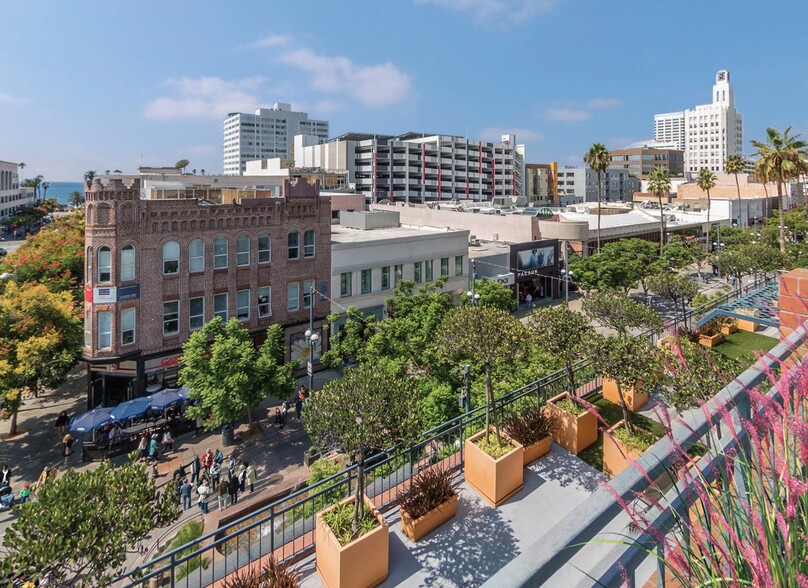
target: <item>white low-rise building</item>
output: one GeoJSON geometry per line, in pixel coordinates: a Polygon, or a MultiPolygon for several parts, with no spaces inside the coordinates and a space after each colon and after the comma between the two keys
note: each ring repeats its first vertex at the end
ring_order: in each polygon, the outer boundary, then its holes
{"type": "Polygon", "coordinates": [[[4,219],[13,215],[23,206],[35,204],[35,196],[33,188],[24,188],[20,187],[18,171],[19,164],[6,161],[0,161],[0,223],[4,219]]]}
{"type": "Polygon", "coordinates": [[[443,291],[452,292],[457,299],[469,287],[468,249],[469,231],[399,225],[399,212],[393,211],[357,212],[341,212],[339,225],[332,226],[331,293],[331,311],[343,315],[351,305],[367,314],[374,314],[381,319],[386,299],[391,297],[398,282],[402,280],[414,281],[417,287],[435,282],[443,276],[448,277],[443,291]]]}

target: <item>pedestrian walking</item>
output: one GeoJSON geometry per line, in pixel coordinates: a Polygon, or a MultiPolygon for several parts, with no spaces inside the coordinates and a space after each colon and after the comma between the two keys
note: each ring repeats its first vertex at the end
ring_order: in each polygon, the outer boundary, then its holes
{"type": "Polygon", "coordinates": [[[218,506],[220,511],[223,511],[228,505],[229,485],[227,480],[223,479],[218,483],[217,488],[218,506]]]}
{"type": "Polygon", "coordinates": [[[173,451],[174,449],[173,445],[174,443],[173,437],[170,430],[166,429],[162,437],[162,453],[164,454],[169,450],[173,451]]]}
{"type": "Polygon", "coordinates": [[[19,503],[22,504],[28,501],[30,497],[31,492],[29,484],[25,483],[23,488],[19,494],[19,503]]]}
{"type": "Polygon", "coordinates": [[[238,488],[239,492],[243,493],[245,491],[247,462],[242,460],[241,468],[238,474],[237,481],[238,479],[238,488]]]}
{"type": "Polygon", "coordinates": [[[204,514],[208,514],[208,500],[210,492],[210,489],[205,480],[204,479],[200,485],[197,489],[198,497],[198,504],[203,513],[204,514]]]}
{"type": "Polygon", "coordinates": [[[7,464],[3,464],[2,469],[0,472],[0,486],[11,486],[11,470],[7,464]]]}
{"type": "Polygon", "coordinates": [[[72,436],[69,432],[62,438],[63,451],[64,463],[64,467],[68,467],[70,455],[73,453],[73,447],[74,441],[72,436]]]}
{"type": "Polygon", "coordinates": [[[232,454],[229,456],[228,463],[228,474],[230,478],[235,477],[236,460],[235,456],[236,455],[232,454]]]}
{"type": "Polygon", "coordinates": [[[275,424],[279,426],[279,429],[283,429],[285,422],[285,413],[281,411],[280,407],[276,407],[275,412],[275,424]]]}
{"type": "Polygon", "coordinates": [[[196,483],[200,481],[201,463],[200,457],[194,454],[194,458],[191,465],[192,476],[191,479],[191,484],[196,483]]]}
{"type": "Polygon", "coordinates": [[[217,488],[219,484],[220,475],[221,471],[221,467],[219,463],[214,462],[211,467],[209,472],[211,477],[212,483],[213,488],[217,488]]]}
{"type": "Polygon", "coordinates": [[[295,401],[295,407],[296,417],[298,421],[300,420],[302,412],[303,406],[303,398],[299,396],[295,401]]]}
{"type": "Polygon", "coordinates": [[[202,467],[208,472],[213,462],[213,457],[214,455],[212,449],[207,449],[206,453],[201,457],[202,467]]]}
{"type": "Polygon", "coordinates": [[[182,500],[182,505],[184,511],[191,507],[191,496],[192,486],[187,479],[183,479],[182,484],[180,488],[180,493],[182,500]]]}
{"type": "Polygon", "coordinates": [[[61,440],[67,432],[69,424],[69,418],[68,414],[66,410],[62,410],[57,417],[54,425],[57,431],[58,437],[61,440]]]}
{"type": "Polygon", "coordinates": [[[288,399],[283,401],[281,409],[282,414],[284,423],[285,423],[286,418],[290,409],[290,403],[288,399]]]}
{"type": "Polygon", "coordinates": [[[230,499],[230,503],[234,505],[237,503],[239,484],[236,476],[230,476],[228,483],[228,491],[230,499]]]}
{"type": "Polygon", "coordinates": [[[202,417],[197,417],[196,421],[195,422],[195,432],[193,436],[194,438],[201,434],[203,430],[204,424],[202,417]]]}
{"type": "Polygon", "coordinates": [[[246,470],[246,484],[249,485],[250,493],[254,493],[254,486],[256,479],[256,473],[255,469],[253,465],[248,464],[246,470]]]}
{"type": "Polygon", "coordinates": [[[175,498],[175,503],[178,508],[181,504],[181,500],[182,500],[181,496],[182,480],[179,478],[175,478],[172,482],[174,486],[175,498]]]}
{"type": "Polygon", "coordinates": [[[532,309],[533,298],[532,295],[528,292],[525,298],[526,305],[528,309],[532,309]]]}
{"type": "Polygon", "coordinates": [[[222,452],[219,448],[217,448],[214,454],[213,458],[213,462],[219,464],[219,465],[223,464],[224,458],[224,456],[222,452]]]}
{"type": "Polygon", "coordinates": [[[140,437],[137,449],[140,459],[146,459],[148,454],[148,436],[144,433],[140,437]]]}
{"type": "Polygon", "coordinates": [[[158,461],[159,457],[158,452],[158,437],[157,433],[153,433],[151,437],[148,447],[148,456],[150,460],[154,462],[158,461]]]}

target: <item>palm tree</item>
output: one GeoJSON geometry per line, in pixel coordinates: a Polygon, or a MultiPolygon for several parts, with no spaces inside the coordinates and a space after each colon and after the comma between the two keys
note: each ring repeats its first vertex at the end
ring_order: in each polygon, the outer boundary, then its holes
{"type": "Polygon", "coordinates": [[[725,164],[725,169],[727,173],[734,174],[735,178],[738,200],[738,228],[742,230],[741,194],[739,185],[738,174],[746,169],[747,165],[747,161],[740,155],[735,154],[727,157],[725,164]]]}
{"type": "Polygon", "coordinates": [[[770,178],[776,181],[779,205],[779,233],[780,249],[782,253],[786,254],[785,227],[785,208],[784,187],[787,181],[796,178],[806,170],[805,156],[808,143],[799,139],[799,135],[789,136],[792,127],[788,127],[783,134],[773,128],[767,128],[767,141],[763,142],[754,140],[750,142],[758,150],[757,154],[765,163],[770,178]]]}
{"type": "Polygon", "coordinates": [[[96,175],[96,171],[94,170],[89,170],[85,172],[84,177],[86,181],[88,181],[92,182],[96,175]]]}
{"type": "Polygon", "coordinates": [[[206,175],[205,169],[203,167],[201,170],[201,175],[204,175],[202,176],[206,175]]]}
{"type": "Polygon", "coordinates": [[[46,199],[47,191],[48,190],[50,185],[49,182],[44,182],[42,183],[43,195],[43,200],[46,199]]]}
{"type": "Polygon", "coordinates": [[[117,174],[122,174],[122,171],[120,169],[116,169],[112,171],[114,172],[112,173],[117,174]]]}
{"type": "Polygon", "coordinates": [[[25,168],[26,166],[27,165],[23,162],[20,162],[18,165],[18,166],[21,170],[25,168]]]}
{"type": "Polygon", "coordinates": [[[710,249],[711,235],[710,212],[711,205],[710,190],[716,185],[717,177],[712,171],[705,167],[706,168],[701,168],[697,182],[698,186],[704,191],[706,191],[707,197],[707,229],[708,250],[710,249]]]}
{"type": "Polygon", "coordinates": [[[665,195],[669,194],[671,187],[671,183],[669,171],[666,167],[660,166],[655,166],[652,171],[648,174],[648,181],[649,191],[658,198],[660,213],[660,252],[665,247],[665,222],[662,198],[665,195]]]}
{"type": "Polygon", "coordinates": [[[602,191],[601,174],[608,168],[610,161],[610,154],[604,145],[599,143],[594,143],[584,157],[584,161],[593,171],[597,172],[598,183],[597,198],[598,207],[597,214],[597,252],[599,253],[601,249],[601,199],[602,191]]]}
{"type": "Polygon", "coordinates": [[[75,207],[77,207],[83,203],[84,199],[83,194],[79,191],[73,191],[69,196],[69,203],[75,207]]]}
{"type": "Polygon", "coordinates": [[[105,170],[105,175],[109,175],[110,174],[110,170],[108,169],[105,170]]]}
{"type": "Polygon", "coordinates": [[[42,185],[43,177],[42,175],[38,175],[33,179],[33,183],[35,198],[35,200],[39,200],[40,185],[41,186],[42,185]]]}
{"type": "Polygon", "coordinates": [[[755,181],[763,183],[764,194],[763,213],[763,222],[765,223],[767,218],[769,197],[768,192],[767,185],[770,180],[770,174],[767,166],[767,162],[763,159],[759,159],[754,166],[754,173],[755,181]]]}

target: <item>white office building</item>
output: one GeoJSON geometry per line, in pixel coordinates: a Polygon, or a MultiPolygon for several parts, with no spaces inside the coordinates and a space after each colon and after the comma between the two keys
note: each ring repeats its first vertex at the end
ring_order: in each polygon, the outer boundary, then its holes
{"type": "Polygon", "coordinates": [[[294,135],[305,134],[323,143],[328,139],[329,125],[327,121],[309,120],[307,113],[293,111],[289,103],[275,103],[273,107],[268,109],[263,108],[256,110],[255,114],[239,113],[230,113],[224,122],[224,146],[223,171],[224,175],[244,175],[247,161],[273,158],[292,159],[294,135]]]}
{"type": "Polygon", "coordinates": [[[712,91],[710,104],[700,105],[684,111],[655,115],[655,144],[675,145],[674,148],[685,151],[685,175],[691,177],[697,175],[702,168],[707,168],[714,172],[725,172],[724,164],[729,155],[742,155],[743,139],[743,120],[735,105],[729,70],[719,70],[716,75],[716,79],[712,91]]]}
{"type": "Polygon", "coordinates": [[[317,167],[326,171],[347,172],[349,184],[375,201],[384,200],[413,202],[462,200],[489,202],[496,198],[503,204],[524,195],[525,160],[524,145],[517,145],[514,135],[503,135],[500,143],[478,142],[455,136],[412,133],[397,136],[356,133],[348,133],[323,144],[310,137],[295,137],[295,165],[299,167],[317,167]]]}
{"type": "Polygon", "coordinates": [[[665,148],[667,148],[685,151],[685,113],[682,111],[654,115],[654,131],[655,129],[654,142],[655,145],[663,145],[670,146],[665,148]]]}
{"type": "MultiPolygon", "coordinates": [[[[559,205],[563,206],[583,202],[596,202],[598,193],[598,174],[587,167],[565,166],[558,169],[558,183],[559,205]]],[[[615,170],[609,169],[601,174],[601,197],[603,202],[632,201],[634,192],[640,191],[641,181],[624,170],[615,170]]]]}
{"type": "Polygon", "coordinates": [[[35,200],[34,188],[23,188],[19,186],[18,164],[0,160],[0,223],[6,218],[15,214],[23,206],[34,204],[35,200]]]}

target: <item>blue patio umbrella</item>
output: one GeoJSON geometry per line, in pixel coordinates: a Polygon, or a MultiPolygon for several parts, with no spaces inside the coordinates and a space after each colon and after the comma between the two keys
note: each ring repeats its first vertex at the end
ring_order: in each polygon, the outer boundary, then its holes
{"type": "Polygon", "coordinates": [[[70,424],[70,431],[81,433],[92,431],[110,422],[110,414],[113,408],[101,407],[81,414],[71,419],[70,424]]]}
{"type": "Polygon", "coordinates": [[[151,395],[151,409],[155,411],[161,412],[170,407],[183,402],[183,398],[179,394],[177,389],[166,389],[151,395]]]}
{"type": "Polygon", "coordinates": [[[176,391],[183,401],[187,401],[191,400],[189,396],[190,389],[187,387],[182,387],[176,390],[176,391]]]}
{"type": "Polygon", "coordinates": [[[139,418],[145,416],[151,407],[152,401],[151,397],[142,397],[121,403],[110,412],[110,418],[115,422],[122,422],[127,420],[139,418]]]}

